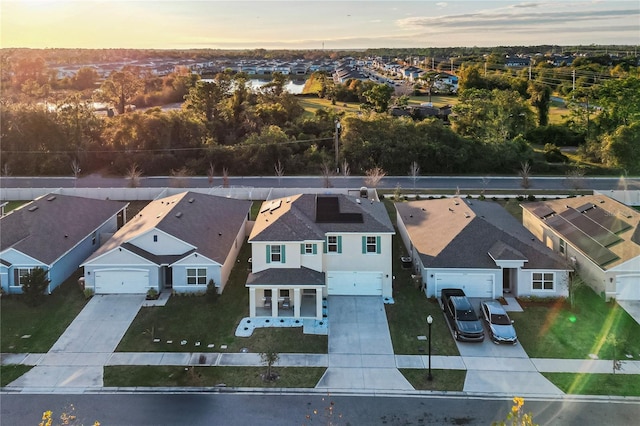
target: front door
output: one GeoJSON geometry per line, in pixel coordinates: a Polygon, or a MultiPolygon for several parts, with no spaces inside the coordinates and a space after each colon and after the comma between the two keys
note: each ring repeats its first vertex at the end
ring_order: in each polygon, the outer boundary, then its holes
{"type": "Polygon", "coordinates": [[[163,267],[164,270],[165,288],[170,289],[172,288],[172,268],[170,267],[165,267],[167,266],[163,267]]]}
{"type": "Polygon", "coordinates": [[[503,293],[510,293],[511,291],[511,273],[512,269],[510,268],[503,268],[503,293]]]}

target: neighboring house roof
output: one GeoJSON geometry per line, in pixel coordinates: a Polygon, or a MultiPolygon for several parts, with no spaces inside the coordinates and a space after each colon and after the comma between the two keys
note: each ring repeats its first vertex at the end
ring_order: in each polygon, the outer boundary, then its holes
{"type": "Polygon", "coordinates": [[[47,194],[11,212],[0,219],[0,252],[12,248],[49,266],[111,218],[127,207],[128,203],[116,201],[94,199],[56,194],[47,194]]]}
{"type": "Polygon", "coordinates": [[[152,201],[117,232],[84,263],[88,262],[116,248],[121,246],[157,264],[172,263],[187,255],[191,254],[193,250],[168,256],[158,256],[136,247],[128,242],[138,236],[155,229],[161,231],[195,247],[197,252],[221,264],[225,261],[240,229],[249,212],[252,202],[250,201],[227,198],[192,192],[185,192],[179,194],[152,201]]]}
{"type": "Polygon", "coordinates": [[[498,268],[494,260],[526,260],[524,269],[550,269],[569,270],[564,260],[542,244],[539,240],[497,203],[454,198],[396,203],[396,208],[425,267],[438,268],[473,268],[494,269],[498,268]]]}
{"type": "Polygon", "coordinates": [[[394,229],[384,206],[382,202],[353,197],[340,194],[336,195],[301,194],[289,197],[266,201],[261,208],[248,241],[265,241],[269,242],[286,241],[324,240],[326,233],[394,233],[394,229]]]}
{"type": "Polygon", "coordinates": [[[543,223],[551,229],[560,237],[587,256],[603,270],[609,269],[636,257],[640,256],[640,212],[604,195],[592,195],[579,197],[522,204],[522,208],[538,218],[543,223]]]}
{"type": "Polygon", "coordinates": [[[246,284],[249,285],[298,285],[303,286],[308,285],[310,286],[325,285],[325,274],[322,272],[315,271],[305,267],[293,268],[288,269],[278,268],[274,268],[255,273],[249,273],[246,284]]]}

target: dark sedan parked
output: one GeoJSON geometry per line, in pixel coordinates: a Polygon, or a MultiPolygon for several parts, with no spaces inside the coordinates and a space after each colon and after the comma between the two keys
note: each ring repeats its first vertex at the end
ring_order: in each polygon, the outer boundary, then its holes
{"type": "Polygon", "coordinates": [[[517,344],[517,337],[513,322],[509,317],[503,306],[498,301],[492,300],[490,301],[485,301],[481,303],[481,314],[488,327],[492,341],[497,344],[500,343],[506,343],[517,344]]]}

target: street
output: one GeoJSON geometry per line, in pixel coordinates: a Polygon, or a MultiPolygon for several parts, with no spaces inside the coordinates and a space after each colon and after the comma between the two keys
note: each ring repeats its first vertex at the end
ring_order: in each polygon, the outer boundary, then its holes
{"type": "MultiPolygon", "coordinates": [[[[350,425],[407,425],[411,424],[440,425],[489,425],[493,422],[504,420],[513,405],[511,398],[475,397],[435,394],[392,396],[338,396],[318,394],[278,393],[265,394],[227,393],[120,393],[94,394],[1,394],[1,420],[3,425],[37,425],[44,411],[52,410],[56,420],[63,412],[77,416],[77,424],[92,425],[95,420],[106,426],[127,425],[279,425],[329,424],[350,425]]],[[[636,424],[640,410],[639,398],[617,399],[591,397],[582,399],[578,397],[563,400],[525,399],[524,412],[533,414],[534,422],[540,425],[629,425],[636,424]]]]}
{"type": "MultiPolygon", "coordinates": [[[[515,193],[522,191],[522,178],[515,176],[419,176],[415,178],[408,176],[389,176],[382,179],[377,188],[394,189],[399,185],[405,192],[414,189],[460,189],[464,196],[464,190],[511,190],[515,193]]],[[[603,191],[608,190],[640,189],[640,178],[608,177],[586,177],[571,179],[565,176],[547,177],[533,175],[530,179],[530,190],[557,190],[563,192],[578,189],[603,191]]],[[[0,188],[91,188],[128,187],[129,181],[122,177],[103,177],[99,175],[91,175],[75,179],[71,177],[1,177],[0,188]]],[[[320,176],[247,176],[241,177],[229,176],[228,185],[235,187],[280,188],[319,188],[324,186],[324,179],[320,176]]],[[[216,176],[210,185],[207,177],[140,177],[140,187],[166,187],[179,186],[187,188],[197,188],[218,187],[223,185],[222,177],[216,176]]],[[[330,185],[337,188],[359,188],[365,184],[363,176],[335,176],[330,178],[330,185]]]]}

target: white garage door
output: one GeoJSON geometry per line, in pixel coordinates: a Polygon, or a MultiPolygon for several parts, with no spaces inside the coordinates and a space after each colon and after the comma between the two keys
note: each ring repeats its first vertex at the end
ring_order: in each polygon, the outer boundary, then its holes
{"type": "Polygon", "coordinates": [[[468,297],[490,298],[494,298],[494,274],[460,273],[437,273],[435,278],[436,280],[436,295],[440,297],[440,291],[444,288],[455,288],[462,289],[468,297]]]}
{"type": "Polygon", "coordinates": [[[95,271],[95,294],[125,294],[147,293],[148,288],[150,287],[148,271],[128,270],[111,270],[107,271],[95,271]]]}
{"type": "Polygon", "coordinates": [[[354,271],[352,272],[327,272],[327,290],[329,295],[382,295],[382,272],[364,272],[354,271]]]}
{"type": "Polygon", "coordinates": [[[633,276],[622,276],[617,278],[616,295],[616,299],[621,300],[640,300],[640,275],[633,276]]]}

